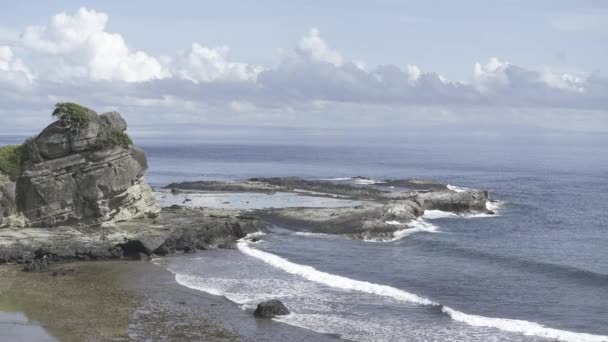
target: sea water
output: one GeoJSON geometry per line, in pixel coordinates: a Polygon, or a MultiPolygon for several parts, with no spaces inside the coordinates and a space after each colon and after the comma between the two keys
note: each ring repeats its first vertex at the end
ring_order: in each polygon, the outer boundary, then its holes
{"type": "Polygon", "coordinates": [[[274,226],[256,242],[241,240],[236,250],[210,250],[193,255],[169,257],[158,261],[174,273],[177,281],[185,286],[225,297],[248,311],[266,299],[281,299],[293,313],[277,319],[286,323],[359,341],[608,341],[608,155],[604,144],[587,139],[562,141],[553,140],[513,143],[494,141],[434,144],[428,142],[369,146],[343,146],[168,143],[153,139],[135,140],[147,153],[151,167],[146,177],[155,186],[186,180],[238,180],[262,176],[299,176],[311,179],[347,179],[360,175],[375,179],[428,178],[450,184],[452,189],[475,188],[489,190],[497,215],[464,216],[432,211],[400,230],[388,242],[360,241],[320,234],[300,233],[274,226]]]}

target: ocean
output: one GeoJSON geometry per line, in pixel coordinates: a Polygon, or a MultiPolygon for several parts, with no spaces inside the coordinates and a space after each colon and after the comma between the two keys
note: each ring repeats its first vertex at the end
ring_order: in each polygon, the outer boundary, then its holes
{"type": "Polygon", "coordinates": [[[225,297],[245,309],[253,309],[260,301],[277,298],[284,302],[293,314],[277,319],[288,324],[359,341],[608,341],[608,156],[605,145],[591,139],[546,139],[512,142],[484,139],[458,143],[423,141],[413,143],[326,145],[247,144],[171,142],[148,138],[135,141],[148,154],[150,169],[146,177],[155,188],[179,180],[237,180],[261,176],[298,176],[310,179],[347,179],[358,175],[374,179],[423,178],[437,180],[453,186],[489,190],[491,198],[497,200],[497,216],[460,216],[431,211],[412,224],[413,229],[388,242],[364,241],[317,234],[296,233],[279,226],[270,226],[257,243],[241,241],[235,250],[219,249],[155,260],[175,274],[177,282],[187,287],[225,297]]]}

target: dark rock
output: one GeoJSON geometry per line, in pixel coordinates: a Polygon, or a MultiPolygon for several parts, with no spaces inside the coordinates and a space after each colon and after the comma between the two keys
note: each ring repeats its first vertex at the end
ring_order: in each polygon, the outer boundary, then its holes
{"type": "Polygon", "coordinates": [[[481,212],[487,212],[486,204],[489,199],[486,191],[470,189],[468,190],[459,192],[451,191],[431,192],[418,194],[417,197],[422,204],[423,210],[438,210],[458,213],[481,212]]]}
{"type": "Polygon", "coordinates": [[[62,127],[60,122],[56,121],[43,130],[36,138],[36,142],[38,150],[43,157],[49,159],[53,159],[67,156],[71,152],[69,132],[66,128],[62,127]]]}
{"type": "Polygon", "coordinates": [[[144,172],[148,170],[148,165],[147,158],[144,151],[136,147],[132,147],[131,152],[131,157],[135,160],[136,160],[139,165],[141,170],[142,170],[142,177],[144,172]]]}
{"type": "Polygon", "coordinates": [[[102,123],[106,125],[111,126],[121,131],[126,131],[127,129],[127,124],[126,122],[119,113],[114,111],[115,112],[110,112],[99,115],[99,118],[102,123]]]}
{"type": "Polygon", "coordinates": [[[87,113],[89,115],[90,121],[86,128],[79,132],[69,134],[70,142],[71,152],[75,153],[90,150],[96,148],[97,138],[101,130],[103,124],[95,112],[91,110],[88,110],[87,113]]]}
{"type": "Polygon", "coordinates": [[[133,255],[130,257],[134,260],[141,261],[148,261],[150,258],[147,254],[143,253],[138,253],[133,255]]]}
{"type": "Polygon", "coordinates": [[[259,303],[253,315],[260,318],[271,318],[275,316],[282,315],[288,315],[290,312],[281,301],[275,299],[259,303]]]}
{"type": "Polygon", "coordinates": [[[45,272],[48,270],[49,264],[48,258],[44,257],[43,258],[31,260],[29,263],[28,261],[23,269],[23,270],[27,272],[45,272]]]}
{"type": "Polygon", "coordinates": [[[147,255],[151,252],[149,248],[144,245],[141,240],[128,240],[123,243],[116,246],[122,250],[124,256],[130,256],[128,257],[136,256],[139,254],[143,254],[147,255]]]}
{"type": "Polygon", "coordinates": [[[124,255],[124,253],[121,247],[116,246],[114,247],[109,249],[109,257],[112,258],[122,258],[124,255]]]}

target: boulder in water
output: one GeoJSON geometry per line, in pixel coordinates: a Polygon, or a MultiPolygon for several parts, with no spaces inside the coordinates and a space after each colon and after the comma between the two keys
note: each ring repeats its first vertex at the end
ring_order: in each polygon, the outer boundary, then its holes
{"type": "Polygon", "coordinates": [[[266,301],[259,304],[258,305],[253,315],[260,318],[271,318],[275,316],[284,315],[288,315],[290,312],[281,301],[274,299],[272,300],[266,301]]]}

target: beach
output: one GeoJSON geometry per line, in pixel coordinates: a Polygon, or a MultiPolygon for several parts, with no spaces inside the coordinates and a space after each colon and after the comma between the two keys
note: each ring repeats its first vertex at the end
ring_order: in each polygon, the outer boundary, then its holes
{"type": "Polygon", "coordinates": [[[0,341],[125,341],[158,340],[180,341],[185,340],[210,341],[330,341],[338,339],[274,321],[254,318],[251,312],[243,310],[225,298],[186,288],[176,283],[173,274],[152,263],[143,261],[101,261],[97,262],[77,262],[52,264],[48,272],[38,273],[22,272],[18,265],[0,265],[0,341]],[[52,275],[58,271],[65,275],[52,275]]]}

